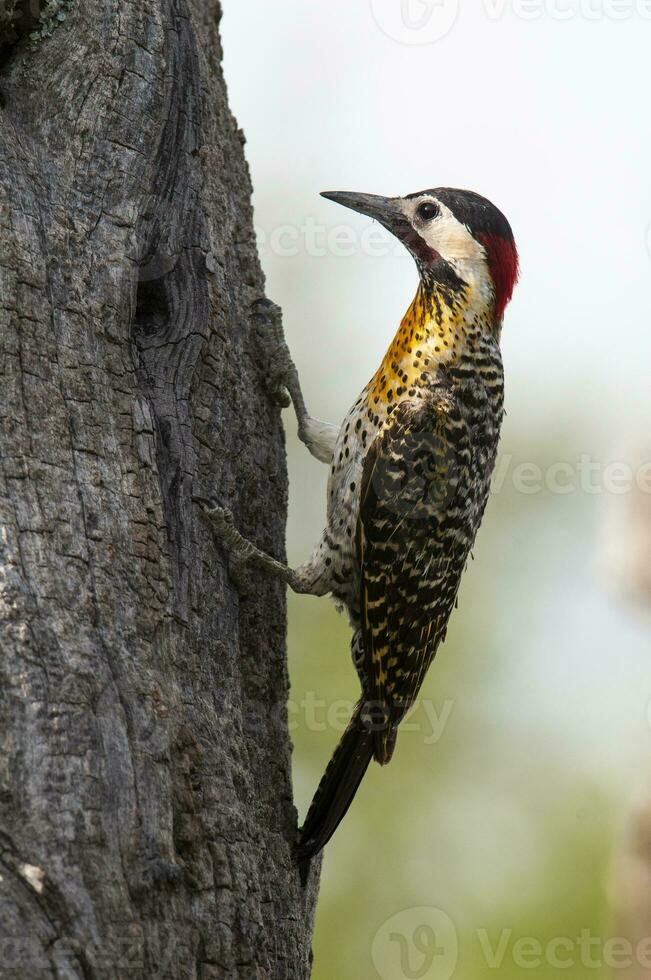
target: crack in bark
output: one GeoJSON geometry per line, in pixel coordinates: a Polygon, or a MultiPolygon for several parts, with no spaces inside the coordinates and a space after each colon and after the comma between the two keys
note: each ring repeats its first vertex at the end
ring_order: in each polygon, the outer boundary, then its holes
{"type": "Polygon", "coordinates": [[[25,863],[42,870],[47,890],[34,901],[32,885],[9,874],[0,883],[0,899],[11,914],[0,918],[0,942],[20,934],[22,962],[2,964],[10,980],[24,980],[25,958],[46,958],[47,975],[122,980],[308,977],[316,881],[303,891],[292,854],[296,827],[285,711],[288,682],[284,650],[285,600],[282,586],[259,577],[253,598],[239,602],[208,531],[192,510],[191,490],[216,492],[237,511],[243,531],[282,554],[286,496],[283,436],[278,412],[262,389],[248,318],[251,303],[264,292],[252,228],[249,179],[219,68],[218,5],[210,0],[125,0],[103,7],[84,3],[37,51],[19,47],[1,79],[7,102],[0,115],[0,695],[0,823],[25,863]],[[43,920],[42,901],[59,933],[43,920]]]}

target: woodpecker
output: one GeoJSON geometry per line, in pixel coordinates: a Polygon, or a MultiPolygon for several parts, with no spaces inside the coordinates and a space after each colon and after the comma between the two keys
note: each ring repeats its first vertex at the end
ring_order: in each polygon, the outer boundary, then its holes
{"type": "Polygon", "coordinates": [[[415,260],[419,276],[418,289],[380,365],[338,428],[308,415],[297,375],[283,336],[279,309],[265,299],[256,304],[254,317],[269,346],[268,383],[284,404],[294,401],[300,437],[312,454],[330,466],[327,494],[327,525],[308,562],[293,570],[257,548],[238,533],[230,511],[203,503],[216,534],[231,554],[231,571],[241,580],[247,562],[256,562],[280,577],[297,593],[331,596],[348,611],[352,629],[352,655],[361,686],[359,702],[320,783],[300,834],[298,858],[308,860],[328,842],[347,810],[372,758],[383,766],[392,759],[399,724],[416,699],[425,676],[446,633],[462,575],[486,507],[503,414],[503,375],[500,342],[503,317],[518,278],[518,256],[512,230],[505,216],[485,198],[471,191],[440,188],[399,197],[328,191],[322,196],[377,220],[404,244],[415,260]]]}

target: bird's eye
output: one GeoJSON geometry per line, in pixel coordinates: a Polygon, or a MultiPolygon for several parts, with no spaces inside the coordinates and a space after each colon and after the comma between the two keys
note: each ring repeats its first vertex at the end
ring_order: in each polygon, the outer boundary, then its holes
{"type": "Polygon", "coordinates": [[[419,217],[424,220],[430,220],[436,217],[440,214],[440,208],[436,203],[430,202],[425,202],[418,207],[417,212],[419,217]]]}

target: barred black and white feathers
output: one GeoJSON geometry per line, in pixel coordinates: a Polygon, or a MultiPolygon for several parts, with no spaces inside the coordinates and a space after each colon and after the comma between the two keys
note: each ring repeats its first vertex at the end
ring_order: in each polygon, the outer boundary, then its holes
{"type": "Polygon", "coordinates": [[[371,758],[385,765],[393,755],[399,723],[413,704],[446,631],[464,569],[488,500],[503,412],[503,375],[499,344],[502,316],[517,277],[517,254],[508,221],[488,200],[470,192],[441,189],[401,198],[383,198],[361,194],[328,194],[332,199],[376,218],[394,233],[412,253],[420,274],[420,287],[376,373],[348,413],[335,444],[328,487],[328,523],[322,539],[301,572],[313,592],[330,592],[347,608],[354,632],[353,655],[362,687],[360,701],[316,793],[301,834],[300,854],[305,859],[325,845],[349,806],[371,758]]]}
{"type": "MultiPolygon", "coordinates": [[[[447,628],[461,577],[486,504],[495,456],[501,411],[492,419],[487,415],[489,395],[473,395],[474,406],[461,404],[452,379],[437,378],[411,398],[399,403],[364,457],[356,538],[360,567],[360,612],[363,658],[360,671],[363,687],[361,700],[318,789],[302,831],[300,853],[305,858],[323,847],[348,809],[371,758],[384,765],[392,758],[398,725],[413,704],[447,628]]],[[[492,395],[501,406],[501,390],[492,395]]],[[[490,356],[496,378],[501,376],[490,356]]]]}

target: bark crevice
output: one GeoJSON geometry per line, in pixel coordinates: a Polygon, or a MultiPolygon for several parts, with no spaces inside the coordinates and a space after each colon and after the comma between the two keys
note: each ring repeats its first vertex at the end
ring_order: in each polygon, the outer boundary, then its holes
{"type": "Polygon", "coordinates": [[[292,851],[296,830],[286,712],[285,595],[280,584],[258,576],[253,596],[241,602],[192,494],[215,495],[234,510],[244,533],[282,555],[287,486],[280,414],[265,392],[249,315],[252,302],[265,293],[252,228],[249,177],[219,66],[218,5],[210,0],[146,0],[106,5],[93,0],[75,6],[51,38],[16,48],[0,80],[6,103],[0,111],[0,522],[0,829],[6,836],[5,860],[13,871],[0,880],[0,938],[6,977],[127,978],[307,977],[316,881],[303,890],[292,851]],[[36,868],[40,892],[15,868],[36,868]]]}

